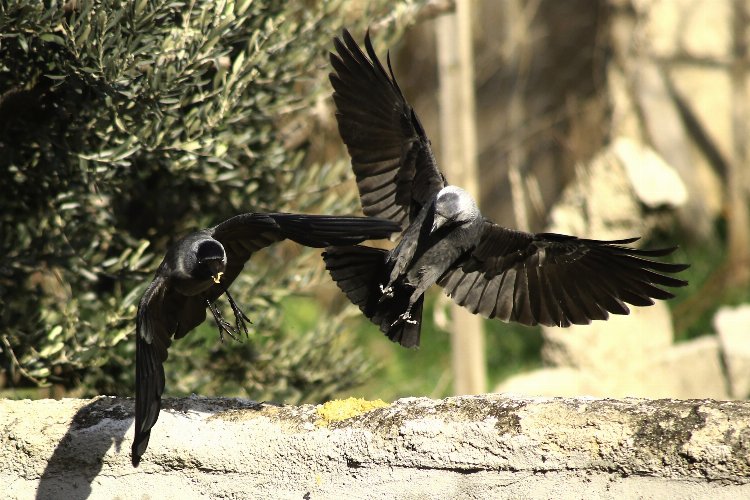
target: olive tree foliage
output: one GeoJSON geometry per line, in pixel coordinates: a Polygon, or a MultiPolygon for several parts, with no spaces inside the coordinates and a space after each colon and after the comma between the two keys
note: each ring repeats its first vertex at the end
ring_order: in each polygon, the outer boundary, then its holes
{"type": "MultiPolygon", "coordinates": [[[[73,0],[65,3],[10,0],[0,3],[0,338],[0,379],[6,386],[58,384],[81,393],[131,394],[134,368],[134,317],[139,298],[170,243],[192,229],[210,226],[234,214],[251,211],[302,211],[324,213],[357,213],[356,193],[333,195],[329,188],[350,174],[346,157],[334,162],[314,162],[306,155],[311,137],[289,141],[282,131],[307,118],[316,101],[331,93],[325,77],[332,35],[341,29],[341,1],[211,0],[73,0]]],[[[280,301],[293,290],[308,289],[323,277],[318,254],[281,243],[257,253],[231,289],[253,321],[254,335],[242,343],[220,344],[212,320],[173,345],[167,365],[168,389],[291,400],[320,399],[360,381],[369,367],[363,355],[352,343],[337,314],[306,332],[281,332],[280,301]]],[[[369,15],[385,14],[392,1],[369,6],[369,15]]],[[[367,18],[363,16],[350,27],[363,32],[367,18]]]]}

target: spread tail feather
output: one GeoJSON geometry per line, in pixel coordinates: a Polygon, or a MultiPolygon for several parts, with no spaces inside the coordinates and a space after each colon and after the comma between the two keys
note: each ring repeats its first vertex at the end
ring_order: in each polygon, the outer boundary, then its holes
{"type": "Polygon", "coordinates": [[[407,310],[410,296],[412,291],[410,287],[397,284],[393,286],[393,297],[386,297],[381,301],[383,295],[381,287],[386,284],[388,273],[386,263],[387,251],[380,249],[356,245],[358,246],[328,247],[323,255],[326,267],[332,278],[353,304],[357,305],[366,317],[379,326],[389,339],[405,347],[418,347],[420,338],[423,297],[419,298],[410,309],[411,322],[399,320],[399,316],[407,310]]]}

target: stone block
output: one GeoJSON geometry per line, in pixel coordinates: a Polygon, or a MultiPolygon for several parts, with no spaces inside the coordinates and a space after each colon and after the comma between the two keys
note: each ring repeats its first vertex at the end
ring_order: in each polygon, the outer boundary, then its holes
{"type": "Polygon", "coordinates": [[[733,135],[732,118],[733,106],[731,100],[733,95],[730,72],[723,68],[683,64],[673,64],[669,73],[671,81],[681,99],[704,129],[707,136],[725,159],[733,158],[733,135]]]}
{"type": "Polygon", "coordinates": [[[736,307],[721,307],[714,318],[713,323],[717,333],[724,361],[726,365],[732,397],[739,399],[747,399],[750,395],[750,305],[746,304],[736,307]]]}
{"type": "Polygon", "coordinates": [[[645,22],[645,36],[651,52],[659,58],[682,56],[698,59],[715,59],[725,61],[730,58],[732,42],[730,26],[732,21],[732,2],[725,0],[670,0],[664,1],[636,0],[634,4],[639,15],[645,22]]]}
{"type": "Polygon", "coordinates": [[[495,387],[494,392],[516,394],[526,396],[558,396],[562,397],[585,396],[594,396],[601,395],[598,385],[593,377],[585,372],[571,367],[548,367],[518,374],[508,378],[495,387]]]}
{"type": "Polygon", "coordinates": [[[542,352],[543,360],[553,366],[567,366],[585,370],[592,370],[599,373],[629,371],[636,367],[650,362],[670,347],[673,341],[673,332],[670,311],[664,302],[657,302],[651,307],[631,307],[631,314],[626,316],[613,315],[606,321],[595,321],[588,325],[574,325],[568,328],[543,327],[543,334],[545,342],[542,352]]]}
{"type": "Polygon", "coordinates": [[[670,397],[681,398],[704,398],[731,399],[722,365],[718,338],[713,335],[707,335],[689,341],[676,344],[655,361],[650,370],[650,375],[657,380],[668,380],[673,387],[670,397]]]}

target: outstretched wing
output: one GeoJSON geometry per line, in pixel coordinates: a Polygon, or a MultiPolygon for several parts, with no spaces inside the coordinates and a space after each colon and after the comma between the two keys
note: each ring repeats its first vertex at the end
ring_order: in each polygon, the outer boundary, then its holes
{"type": "Polygon", "coordinates": [[[209,300],[214,300],[232,283],[254,251],[256,251],[275,242],[288,239],[309,247],[322,248],[329,246],[353,245],[369,239],[382,239],[399,230],[400,226],[393,221],[371,217],[361,217],[276,213],[249,213],[233,217],[213,228],[211,235],[224,246],[227,257],[227,266],[220,285],[213,286],[207,293],[209,300]]]}
{"type": "Polygon", "coordinates": [[[151,430],[158,419],[165,382],[163,363],[168,357],[167,350],[171,343],[171,335],[178,324],[174,311],[179,310],[179,305],[170,303],[181,300],[178,296],[169,292],[165,278],[158,275],[148,287],[139,304],[136,325],[136,391],[135,414],[135,432],[131,458],[133,465],[137,466],[148,445],[151,430]]]}
{"type": "Polygon", "coordinates": [[[303,245],[316,248],[322,248],[330,246],[348,246],[357,244],[369,239],[383,239],[400,230],[400,225],[396,222],[386,219],[374,217],[348,216],[315,215],[303,214],[275,213],[269,215],[277,224],[284,237],[303,245]]]}
{"type": "Polygon", "coordinates": [[[405,227],[423,205],[447,184],[437,166],[430,143],[418,118],[403,96],[391,69],[389,56],[387,73],[374,52],[368,31],[365,37],[365,46],[369,59],[362,51],[348,31],[344,30],[341,39],[335,37],[334,44],[337,54],[331,53],[330,58],[334,71],[329,77],[334,89],[333,97],[337,110],[336,114],[340,134],[349,151],[360,194],[363,210],[366,215],[385,217],[405,227]]]}
{"type": "Polygon", "coordinates": [[[629,314],[628,304],[639,306],[653,305],[653,299],[668,299],[675,296],[661,287],[684,287],[688,282],[667,275],[683,271],[689,265],[658,262],[651,258],[669,255],[676,249],[642,250],[626,246],[638,238],[608,241],[591,240],[550,233],[531,234],[512,230],[487,222],[479,243],[461,266],[442,277],[439,283],[454,300],[474,313],[529,325],[537,324],[566,327],[572,324],[587,324],[596,319],[607,319],[609,314],[629,314]]]}

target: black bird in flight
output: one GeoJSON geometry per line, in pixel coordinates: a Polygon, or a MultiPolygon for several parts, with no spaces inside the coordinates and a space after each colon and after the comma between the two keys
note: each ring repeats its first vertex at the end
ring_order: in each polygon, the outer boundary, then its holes
{"type": "Polygon", "coordinates": [[[484,316],[529,325],[569,326],[607,319],[609,314],[629,314],[628,304],[639,306],[653,305],[653,299],[670,299],[674,295],[660,287],[684,287],[687,282],[667,275],[684,270],[688,265],[659,262],[651,258],[669,255],[675,248],[644,250],[626,246],[639,238],[604,241],[551,233],[527,233],[502,227],[482,216],[474,199],[460,187],[448,185],[438,166],[420,120],[406,101],[396,81],[388,56],[387,73],[374,51],[368,32],[364,40],[366,56],[348,31],[344,30],[342,37],[333,39],[336,52],[329,55],[334,71],[330,74],[339,132],[349,151],[365,215],[387,218],[403,226],[400,242],[390,251],[358,246],[325,249],[324,259],[334,281],[355,305],[392,340],[406,347],[419,346],[424,291],[437,282],[456,303],[484,316]]]}
{"type": "Polygon", "coordinates": [[[321,248],[333,245],[353,245],[368,239],[384,238],[401,229],[398,224],[388,220],[375,218],[279,213],[248,213],[233,217],[211,228],[196,231],[179,240],[169,249],[139,303],[136,322],[136,379],[135,434],[132,449],[132,464],[137,466],[147,447],[151,430],[158,418],[165,381],[163,364],[167,357],[172,338],[180,339],[205,320],[207,307],[215,318],[222,340],[224,332],[233,337],[243,331],[247,334],[247,319],[227,290],[242,270],[252,253],[273,243],[287,239],[306,246],[321,248]],[[234,327],[223,318],[214,303],[222,294],[226,294],[235,317],[234,327]]]}

